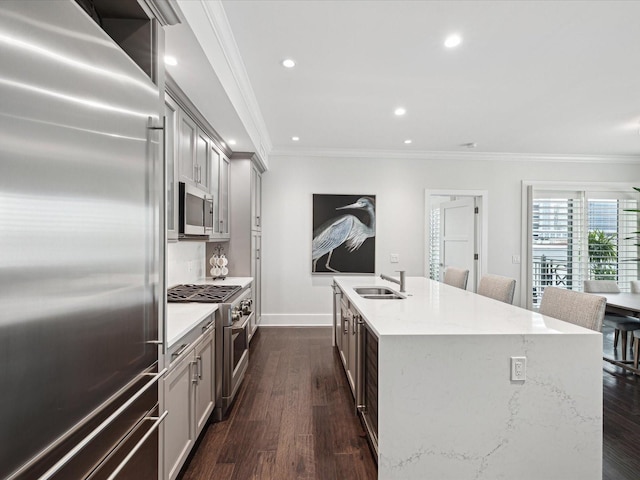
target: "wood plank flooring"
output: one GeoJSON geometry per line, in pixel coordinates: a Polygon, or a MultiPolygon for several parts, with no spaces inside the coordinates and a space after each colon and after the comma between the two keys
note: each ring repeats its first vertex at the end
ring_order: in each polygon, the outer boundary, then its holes
{"type": "MultiPolygon", "coordinates": [[[[376,479],[376,467],[359,422],[353,412],[352,399],[340,362],[331,345],[331,330],[327,328],[263,328],[252,342],[249,370],[229,418],[222,422],[209,425],[201,437],[199,445],[179,476],[180,480],[239,479],[288,480],[376,479]]],[[[603,463],[603,480],[636,480],[640,478],[640,378],[603,361],[604,428],[603,463]]],[[[603,331],[604,352],[613,356],[612,330],[605,327],[603,331]]]]}
{"type": "MultiPolygon", "coordinates": [[[[635,375],[607,362],[603,362],[603,480],[636,480],[640,478],[640,376],[635,375]]],[[[607,356],[617,359],[621,358],[621,341],[615,353],[613,349],[613,329],[605,326],[603,330],[603,350],[607,356]]]]}
{"type": "Polygon", "coordinates": [[[377,471],[362,428],[353,410],[353,400],[339,360],[331,345],[331,328],[263,328],[251,343],[250,366],[229,418],[221,422],[209,425],[202,436],[195,453],[180,475],[181,480],[224,479],[299,479],[303,480],[354,479],[376,479],[377,471]]]}

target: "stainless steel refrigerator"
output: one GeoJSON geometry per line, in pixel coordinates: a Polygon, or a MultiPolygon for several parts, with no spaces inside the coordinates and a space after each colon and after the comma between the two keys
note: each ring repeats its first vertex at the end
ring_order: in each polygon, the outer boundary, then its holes
{"type": "Polygon", "coordinates": [[[162,184],[161,133],[162,86],[130,58],[76,2],[68,0],[3,0],[0,4],[0,478],[55,478],[59,479],[114,478],[156,479],[158,475],[158,426],[164,415],[157,409],[161,328],[158,321],[162,285],[162,184]]]}

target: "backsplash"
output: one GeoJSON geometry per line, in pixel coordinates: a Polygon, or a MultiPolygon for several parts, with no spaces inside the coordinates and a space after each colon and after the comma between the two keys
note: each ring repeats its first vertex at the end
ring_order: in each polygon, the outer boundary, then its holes
{"type": "Polygon", "coordinates": [[[205,242],[184,241],[182,242],[168,243],[167,248],[167,286],[170,287],[177,284],[199,283],[205,276],[204,268],[205,264],[205,242]]]}

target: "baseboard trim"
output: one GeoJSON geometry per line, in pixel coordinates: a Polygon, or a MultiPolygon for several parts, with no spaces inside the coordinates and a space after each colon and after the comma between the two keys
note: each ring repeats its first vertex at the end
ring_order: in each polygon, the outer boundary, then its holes
{"type": "Polygon", "coordinates": [[[276,326],[310,326],[317,327],[332,326],[332,314],[263,314],[261,316],[260,325],[265,327],[276,326]]]}

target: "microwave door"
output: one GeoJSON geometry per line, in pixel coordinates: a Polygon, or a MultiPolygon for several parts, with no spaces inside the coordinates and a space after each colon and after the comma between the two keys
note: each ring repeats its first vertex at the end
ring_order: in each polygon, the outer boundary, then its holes
{"type": "Polygon", "coordinates": [[[206,197],[204,200],[204,231],[205,235],[213,235],[214,215],[214,201],[213,197],[206,197]]]}
{"type": "Polygon", "coordinates": [[[185,205],[184,214],[185,218],[184,233],[188,235],[205,235],[205,203],[203,198],[188,192],[185,194],[185,205]]]}

